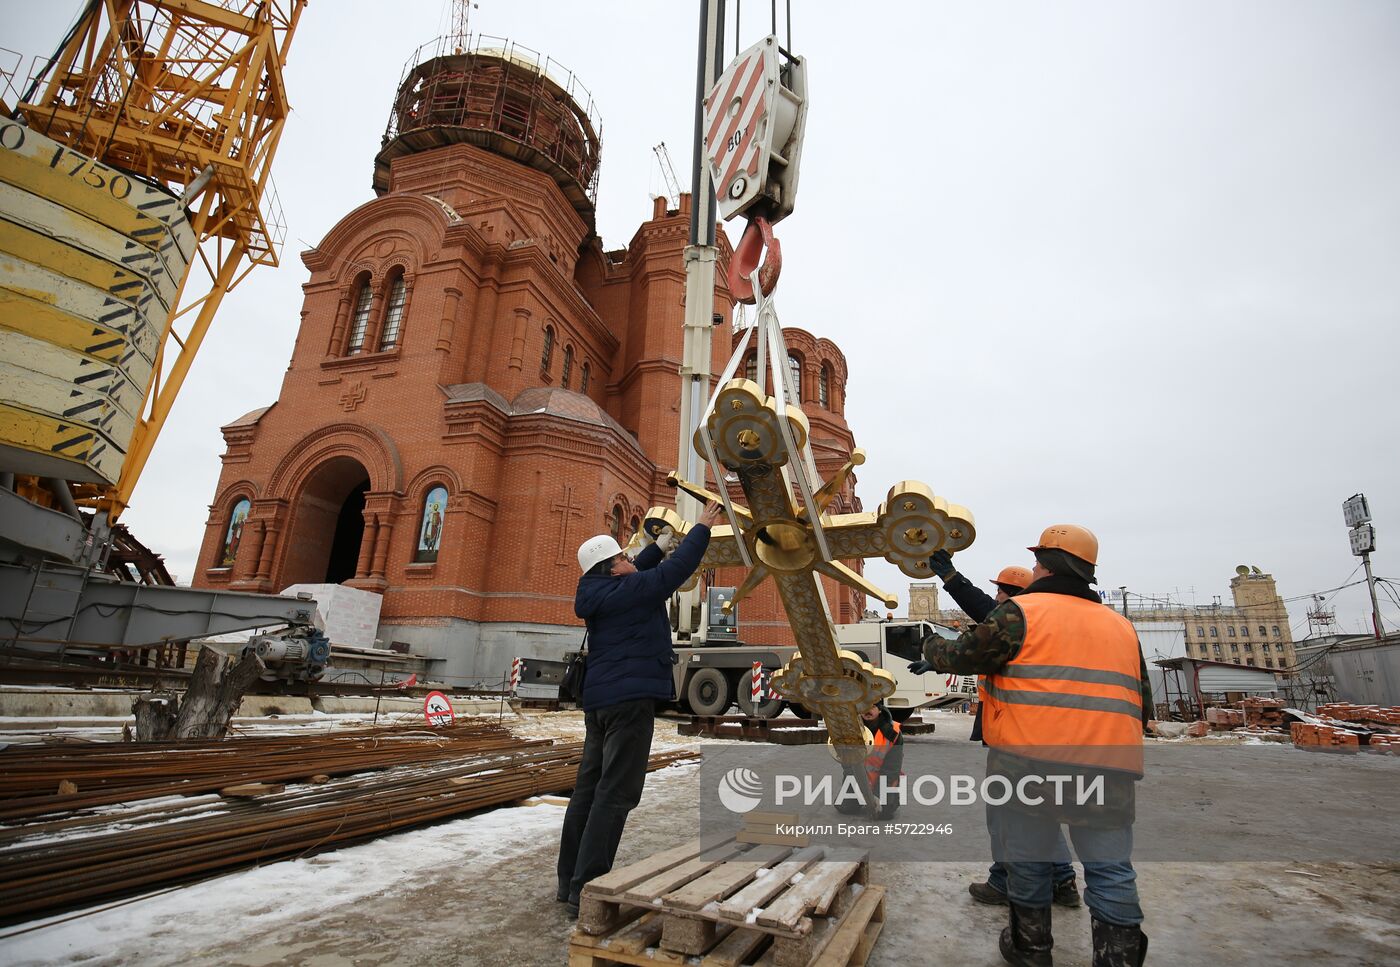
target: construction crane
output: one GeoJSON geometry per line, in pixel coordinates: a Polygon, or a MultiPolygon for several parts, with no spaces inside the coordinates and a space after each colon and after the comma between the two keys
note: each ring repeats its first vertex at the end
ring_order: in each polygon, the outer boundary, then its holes
{"type": "Polygon", "coordinates": [[[667,188],[668,208],[675,209],[679,207],[680,186],[664,141],[653,147],[653,151],[658,161],[667,188]]]}
{"type": "MultiPolygon", "coordinates": [[[[228,0],[222,4],[178,0],[93,1],[14,107],[0,179],[73,213],[136,241],[137,250],[123,256],[123,264],[140,267],[127,286],[105,288],[108,296],[136,302],[131,328],[152,328],[153,356],[149,369],[132,359],[122,367],[142,396],[128,436],[119,417],[95,427],[94,444],[109,443],[107,460],[80,445],[61,448],[65,431],[41,427],[19,447],[87,465],[72,475],[95,485],[76,489],[77,504],[105,511],[112,521],[123,511],[222,299],[256,265],[276,265],[284,227],[269,188],[271,164],[289,110],[281,70],[306,0],[228,0]],[[208,288],[190,284],[189,271],[175,272],[182,259],[209,272],[208,288]],[[129,213],[119,206],[139,196],[145,198],[129,213]]],[[[65,251],[52,252],[52,262],[92,262],[111,235],[82,223],[65,251]]],[[[7,194],[4,209],[7,217],[34,199],[7,194]]],[[[126,413],[119,398],[104,410],[126,413]]],[[[0,440],[14,448],[17,442],[8,431],[0,440]]],[[[41,253],[38,268],[55,269],[41,253]]],[[[14,429],[7,411],[4,431],[14,429]]]]}
{"type": "Polygon", "coordinates": [[[108,644],[186,641],[199,635],[310,619],[313,609],[293,599],[137,586],[145,598],[110,587],[101,566],[111,548],[111,528],[126,506],[223,298],[257,265],[276,265],[284,230],[270,179],[271,166],[289,110],[282,72],[306,0],[93,0],[0,122],[0,635],[12,651],[22,642],[108,644]]]}

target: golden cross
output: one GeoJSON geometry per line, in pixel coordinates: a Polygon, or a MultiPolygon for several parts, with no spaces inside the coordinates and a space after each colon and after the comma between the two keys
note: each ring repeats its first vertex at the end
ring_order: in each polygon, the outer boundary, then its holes
{"type": "MultiPolygon", "coordinates": [[[[787,428],[779,425],[778,402],[747,378],[724,382],[694,443],[702,456],[708,456],[704,434],[708,434],[716,462],[737,476],[749,506],[728,505],[732,524],[715,526],[701,568],[753,565],[728,607],[746,597],[766,578],[774,579],[800,652],[772,677],[771,686],[782,698],[802,705],[822,716],[837,756],[844,764],[854,766],[863,759],[871,739],[859,714],[895,691],[894,677],[840,648],[818,576],[824,574],[894,607],[897,601],[838,560],[882,557],[912,578],[928,578],[928,555],[941,548],[957,553],[976,539],[972,512],[937,496],[922,482],[907,480],[894,485],[877,513],[825,514],[853,468],[865,462],[865,451],[856,448],[833,477],[811,493],[815,512],[797,501],[787,475],[807,472],[798,458],[808,445],[808,420],[798,407],[786,405],[787,428]]],[[[690,525],[668,508],[652,508],[643,527],[653,537],[668,525],[683,534],[690,525]]],[[[721,496],[671,474],[668,482],[704,500],[722,500],[721,496]]]]}

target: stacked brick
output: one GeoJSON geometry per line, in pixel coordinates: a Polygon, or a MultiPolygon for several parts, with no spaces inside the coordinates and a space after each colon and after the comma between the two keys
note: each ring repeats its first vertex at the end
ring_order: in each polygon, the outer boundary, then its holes
{"type": "Polygon", "coordinates": [[[1400,726],[1400,706],[1385,708],[1375,705],[1361,705],[1350,703],[1331,703],[1318,706],[1318,714],[1342,721],[1360,723],[1372,723],[1396,726],[1400,726]]]}
{"type": "Polygon", "coordinates": [[[1368,750],[1374,752],[1382,754],[1400,755],[1400,735],[1394,734],[1372,734],[1369,739],[1368,750]]]}
{"type": "Polygon", "coordinates": [[[1360,734],[1347,729],[1328,725],[1299,722],[1293,722],[1290,729],[1293,743],[1296,747],[1311,750],[1350,753],[1360,751],[1360,734]]]}
{"type": "Polygon", "coordinates": [[[1244,725],[1248,727],[1275,728],[1282,728],[1285,724],[1283,709],[1285,704],[1282,699],[1262,698],[1246,698],[1239,703],[1244,725]]]}
{"type": "Polygon", "coordinates": [[[1244,710],[1220,707],[1206,708],[1205,720],[1211,731],[1229,731],[1243,726],[1246,720],[1244,710]]]}

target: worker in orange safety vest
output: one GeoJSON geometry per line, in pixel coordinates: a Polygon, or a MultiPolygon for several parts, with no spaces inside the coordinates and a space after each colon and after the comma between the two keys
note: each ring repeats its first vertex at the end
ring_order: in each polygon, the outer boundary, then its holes
{"type": "Polygon", "coordinates": [[[1090,585],[1096,582],[1098,539],[1083,526],[1065,524],[1048,526],[1030,549],[1036,558],[1032,583],[1022,593],[998,606],[985,620],[952,641],[931,635],[924,640],[924,657],[935,669],[947,673],[983,675],[983,737],[988,747],[987,773],[1004,777],[1019,792],[1004,805],[997,826],[1008,877],[1010,922],[1000,936],[1000,953],[1013,966],[1048,967],[1051,963],[1052,862],[1062,823],[1069,825],[1070,837],[1085,869],[1084,901],[1092,913],[1093,967],[1137,967],[1145,960],[1147,941],[1131,858],[1135,784],[1143,775],[1143,685],[1138,641],[1132,623],[1104,604],[1090,585]],[[1103,791],[1093,802],[1066,802],[1044,794],[1059,775],[1085,781],[1103,791]]]}
{"type": "MultiPolygon", "coordinates": [[[[862,712],[862,718],[872,735],[872,743],[863,763],[869,790],[881,800],[877,816],[882,819],[894,817],[899,805],[898,795],[880,797],[882,776],[886,786],[893,790],[898,787],[903,765],[903,738],[900,724],[882,704],[876,704],[862,712]]],[[[837,803],[836,809],[843,814],[855,814],[864,811],[865,803],[847,799],[837,803]]]]}

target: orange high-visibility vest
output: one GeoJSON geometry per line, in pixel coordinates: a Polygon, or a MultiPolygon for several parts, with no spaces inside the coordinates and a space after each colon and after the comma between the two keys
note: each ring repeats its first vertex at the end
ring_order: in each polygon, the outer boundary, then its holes
{"type": "MultiPolygon", "coordinates": [[[[871,790],[878,790],[878,778],[885,759],[894,743],[886,738],[882,730],[875,730],[873,744],[866,758],[865,763],[871,790]]],[[[901,731],[901,724],[895,720],[892,724],[897,739],[901,731]]]]}
{"type": "Polygon", "coordinates": [[[1140,662],[1136,633],[1128,620],[1100,603],[1057,593],[1019,594],[1014,600],[1025,616],[1025,640],[1015,659],[983,680],[983,736],[988,745],[1030,758],[1105,767],[1143,774],[1140,662]]]}

